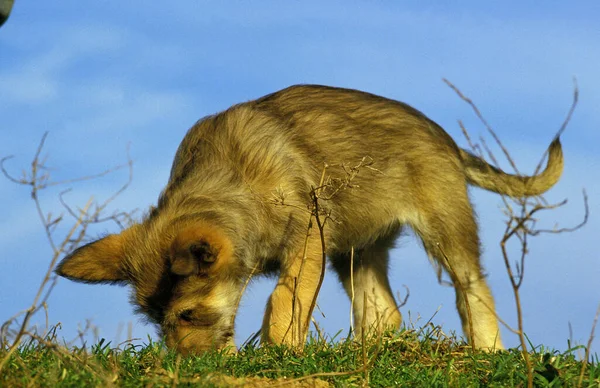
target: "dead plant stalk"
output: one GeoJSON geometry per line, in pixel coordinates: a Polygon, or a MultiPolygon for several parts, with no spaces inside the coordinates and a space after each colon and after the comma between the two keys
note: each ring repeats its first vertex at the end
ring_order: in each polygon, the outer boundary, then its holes
{"type": "MultiPolygon", "coordinates": [[[[104,171],[98,174],[60,181],[51,181],[49,172],[45,164],[46,157],[42,159],[41,155],[48,133],[47,131],[42,137],[32,161],[29,176],[25,174],[20,178],[16,178],[7,171],[4,164],[11,156],[0,159],[0,169],[5,177],[14,183],[31,187],[31,197],[34,202],[38,216],[44,228],[47,239],[53,253],[50,262],[30,307],[12,317],[2,325],[0,344],[5,342],[5,334],[9,334],[11,325],[23,314],[23,320],[19,326],[8,350],[0,362],[0,372],[17,349],[23,337],[28,335],[39,340],[39,335],[28,331],[31,318],[41,309],[47,309],[47,301],[56,283],[57,278],[53,276],[53,270],[59,258],[77,247],[85,238],[88,228],[92,224],[112,220],[122,227],[121,218],[130,219],[130,214],[122,212],[103,217],[103,213],[108,205],[112,201],[129,186],[132,176],[132,160],[128,158],[127,164],[118,166],[104,171]],[[58,244],[54,235],[58,225],[64,221],[62,214],[54,218],[51,212],[46,213],[43,209],[40,200],[40,192],[50,187],[69,184],[102,177],[126,166],[129,166],[129,179],[123,186],[104,202],[99,203],[90,198],[84,206],[76,211],[67,205],[62,197],[66,190],[59,194],[61,204],[75,220],[58,244]]],[[[46,327],[48,327],[48,321],[46,316],[46,327]]]]}

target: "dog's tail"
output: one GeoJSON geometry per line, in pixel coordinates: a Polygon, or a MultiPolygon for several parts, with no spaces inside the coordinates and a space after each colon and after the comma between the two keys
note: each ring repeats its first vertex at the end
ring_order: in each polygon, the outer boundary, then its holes
{"type": "Polygon", "coordinates": [[[460,153],[465,169],[468,182],[472,184],[491,191],[513,197],[521,197],[542,194],[556,184],[562,173],[564,164],[562,149],[558,136],[550,145],[548,149],[548,159],[546,168],[540,174],[533,176],[521,176],[508,174],[492,166],[480,158],[466,151],[461,149],[460,153]]]}

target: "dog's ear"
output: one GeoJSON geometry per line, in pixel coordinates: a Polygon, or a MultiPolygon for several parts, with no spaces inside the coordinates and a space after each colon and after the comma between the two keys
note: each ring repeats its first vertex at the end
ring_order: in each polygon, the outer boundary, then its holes
{"type": "Polygon", "coordinates": [[[228,263],[231,259],[232,254],[231,243],[228,237],[224,235],[221,231],[203,224],[199,224],[184,228],[177,234],[171,245],[170,254],[170,269],[173,274],[184,276],[188,276],[192,275],[214,273],[228,263]]]}
{"type": "Polygon", "coordinates": [[[56,268],[55,272],[59,275],[75,281],[94,283],[100,283],[104,282],[113,283],[122,283],[128,280],[122,265],[124,254],[123,234],[113,234],[79,248],[63,259],[56,268]]]}

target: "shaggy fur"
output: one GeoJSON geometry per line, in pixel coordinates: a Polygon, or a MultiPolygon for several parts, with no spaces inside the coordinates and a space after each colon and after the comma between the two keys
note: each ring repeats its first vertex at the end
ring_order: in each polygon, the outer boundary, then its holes
{"type": "Polygon", "coordinates": [[[190,129],[178,149],[168,183],[152,211],[140,224],[77,249],[60,263],[56,273],[76,281],[132,284],[134,304],[161,328],[168,344],[185,353],[233,345],[234,316],[248,276],[276,271],[279,280],[267,304],[262,331],[262,341],[303,347],[312,311],[312,302],[322,268],[322,249],[318,232],[306,237],[311,211],[311,191],[319,185],[325,162],[328,185],[319,204],[331,217],[324,230],[327,254],[346,291],[355,295],[354,314],[357,326],[377,330],[399,327],[401,320],[387,277],[388,251],[404,225],[410,226],[421,239],[429,256],[447,270],[455,284],[457,306],[467,338],[482,349],[502,348],[492,296],[482,273],[476,221],[468,198],[467,183],[512,196],[538,195],[557,183],[564,163],[558,138],[550,145],[547,169],[533,178],[508,175],[458,147],[442,128],[409,105],[359,91],[321,86],[302,85],[289,88],[202,119],[190,129]],[[352,291],[350,281],[350,249],[355,248],[352,291]],[[473,316],[469,323],[465,298],[473,316]]]}

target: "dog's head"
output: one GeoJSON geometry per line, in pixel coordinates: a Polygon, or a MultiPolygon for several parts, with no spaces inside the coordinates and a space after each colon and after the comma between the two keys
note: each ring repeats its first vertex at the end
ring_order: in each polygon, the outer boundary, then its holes
{"type": "Polygon", "coordinates": [[[222,229],[205,222],[189,222],[162,228],[152,227],[139,223],[118,234],[110,235],[81,247],[63,259],[56,269],[58,275],[77,281],[92,283],[130,284],[133,289],[132,302],[138,306],[138,311],[144,313],[151,322],[158,324],[168,346],[176,349],[182,353],[196,353],[211,349],[234,346],[234,319],[243,281],[239,275],[238,263],[234,258],[234,248],[230,239],[222,229]]]}

